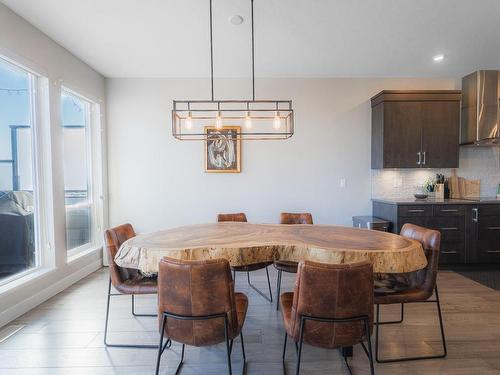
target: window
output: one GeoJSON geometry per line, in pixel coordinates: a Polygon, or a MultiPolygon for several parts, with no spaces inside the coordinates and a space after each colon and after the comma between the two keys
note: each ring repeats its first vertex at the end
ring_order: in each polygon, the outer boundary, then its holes
{"type": "Polygon", "coordinates": [[[40,221],[38,188],[37,183],[36,136],[34,86],[36,87],[37,77],[29,72],[0,58],[0,240],[0,284],[8,279],[22,275],[28,271],[34,269],[40,265],[40,221]]]}
{"type": "Polygon", "coordinates": [[[63,153],[66,218],[66,245],[71,254],[92,246],[98,229],[94,191],[96,175],[93,170],[93,139],[92,135],[93,109],[96,105],[67,89],[63,89],[61,96],[62,125],[64,148],[63,153]]]}

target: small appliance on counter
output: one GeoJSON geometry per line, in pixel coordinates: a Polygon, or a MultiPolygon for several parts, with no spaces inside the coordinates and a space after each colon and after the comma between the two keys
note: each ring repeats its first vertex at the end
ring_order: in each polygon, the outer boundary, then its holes
{"type": "Polygon", "coordinates": [[[377,217],[371,216],[352,216],[353,223],[353,227],[360,228],[364,228],[381,231],[388,232],[390,231],[391,222],[377,217]]]}

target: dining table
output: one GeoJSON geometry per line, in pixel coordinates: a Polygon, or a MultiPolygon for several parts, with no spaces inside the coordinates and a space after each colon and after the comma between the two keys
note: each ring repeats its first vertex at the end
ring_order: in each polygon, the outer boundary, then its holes
{"type": "Polygon", "coordinates": [[[148,233],[140,234],[128,240],[122,244],[115,257],[116,264],[121,267],[137,269],[144,275],[158,273],[158,264],[162,257],[167,257],[186,260],[204,260],[220,258],[226,258],[232,266],[241,266],[273,261],[277,259],[298,262],[304,260],[333,264],[355,263],[362,261],[372,262],[374,273],[405,273],[419,270],[427,266],[427,260],[420,242],[391,233],[359,228],[327,225],[306,225],[259,224],[238,222],[215,223],[191,225],[148,233]]]}

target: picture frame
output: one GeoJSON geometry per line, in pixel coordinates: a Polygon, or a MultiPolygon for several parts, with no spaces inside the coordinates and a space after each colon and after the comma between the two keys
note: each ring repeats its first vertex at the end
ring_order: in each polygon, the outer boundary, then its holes
{"type": "Polygon", "coordinates": [[[225,126],[219,130],[214,126],[207,126],[203,129],[206,135],[205,143],[205,173],[241,173],[241,141],[236,135],[241,132],[241,126],[225,126]]]}

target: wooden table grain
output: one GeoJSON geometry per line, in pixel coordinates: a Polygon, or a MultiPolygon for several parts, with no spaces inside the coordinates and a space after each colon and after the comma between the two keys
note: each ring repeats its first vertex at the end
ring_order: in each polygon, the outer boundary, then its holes
{"type": "Polygon", "coordinates": [[[357,228],[322,225],[282,225],[226,222],[222,223],[191,225],[152,233],[142,234],[126,241],[120,248],[115,258],[115,262],[122,267],[138,269],[145,273],[157,273],[159,260],[165,256],[178,259],[195,260],[225,258],[234,266],[246,265],[279,259],[294,261],[308,260],[333,264],[352,263],[367,260],[373,264],[375,273],[398,273],[415,271],[426,267],[427,261],[420,242],[389,233],[357,228]]]}

